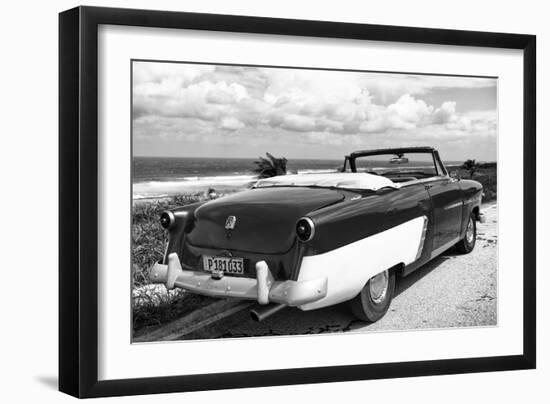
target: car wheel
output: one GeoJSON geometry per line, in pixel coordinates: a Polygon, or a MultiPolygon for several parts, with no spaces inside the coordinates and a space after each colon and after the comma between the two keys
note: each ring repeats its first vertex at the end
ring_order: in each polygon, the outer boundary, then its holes
{"type": "Polygon", "coordinates": [[[464,254],[470,253],[475,247],[477,232],[476,225],[476,221],[475,214],[472,212],[469,219],[466,230],[465,235],[456,245],[457,250],[461,253],[464,254]]]}
{"type": "Polygon", "coordinates": [[[387,270],[371,277],[359,294],[352,300],[349,303],[352,312],[358,319],[369,322],[374,322],[380,319],[387,312],[394,294],[395,284],[395,272],[392,270],[387,270]]]}

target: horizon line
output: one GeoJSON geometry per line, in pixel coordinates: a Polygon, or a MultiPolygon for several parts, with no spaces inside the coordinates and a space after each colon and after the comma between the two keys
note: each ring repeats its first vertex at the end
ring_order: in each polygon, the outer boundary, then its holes
{"type": "MultiPolygon", "coordinates": [[[[251,157],[232,157],[210,156],[168,156],[146,155],[132,155],[132,159],[135,158],[189,158],[212,159],[237,159],[241,160],[250,159],[257,159],[265,156],[251,157]]],[[[274,156],[280,158],[285,158],[289,161],[294,159],[305,160],[321,160],[340,161],[344,159],[344,157],[340,158],[320,158],[298,157],[274,156]]],[[[489,163],[497,163],[497,160],[489,160],[479,159],[475,158],[476,162],[489,163]]],[[[459,159],[447,159],[449,160],[441,159],[444,161],[449,161],[453,162],[470,160],[471,158],[459,159]]]]}

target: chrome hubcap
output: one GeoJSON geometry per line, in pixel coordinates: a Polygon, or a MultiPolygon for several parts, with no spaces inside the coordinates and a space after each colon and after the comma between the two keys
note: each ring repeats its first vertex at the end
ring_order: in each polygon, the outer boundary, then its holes
{"type": "Polygon", "coordinates": [[[474,225],[473,220],[474,219],[470,218],[468,224],[466,232],[466,239],[469,245],[470,244],[474,241],[474,225]]]}
{"type": "Polygon", "coordinates": [[[389,275],[387,270],[371,278],[369,282],[370,295],[373,302],[377,304],[381,303],[384,300],[387,293],[389,282],[389,275]]]}

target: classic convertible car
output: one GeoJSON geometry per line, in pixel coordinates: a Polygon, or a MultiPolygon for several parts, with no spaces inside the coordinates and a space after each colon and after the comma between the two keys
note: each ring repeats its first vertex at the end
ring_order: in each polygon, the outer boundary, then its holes
{"type": "Polygon", "coordinates": [[[473,250],[476,240],[476,220],[481,221],[482,186],[478,182],[451,177],[435,149],[427,147],[358,151],[346,156],[342,173],[285,175],[259,180],[251,189],[213,200],[191,204],[161,214],[161,225],[169,231],[169,240],[164,258],[152,267],[149,278],[156,283],[164,283],[169,290],[176,287],[204,295],[254,300],[259,304],[250,313],[257,322],[287,306],[297,307],[302,310],[312,310],[348,301],[353,314],[363,321],[375,322],[386,313],[393,297],[396,278],[407,275],[453,246],[462,254],[473,250]]]}

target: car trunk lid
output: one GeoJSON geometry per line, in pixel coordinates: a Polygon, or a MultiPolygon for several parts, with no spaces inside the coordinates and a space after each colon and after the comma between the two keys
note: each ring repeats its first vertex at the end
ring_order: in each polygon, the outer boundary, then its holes
{"type": "Polygon", "coordinates": [[[336,190],[323,188],[305,187],[269,187],[254,189],[238,193],[208,202],[200,207],[195,212],[195,222],[193,228],[187,236],[187,241],[195,246],[228,250],[248,251],[269,254],[283,253],[289,250],[295,241],[295,225],[297,220],[310,212],[344,200],[344,194],[336,190]]]}

